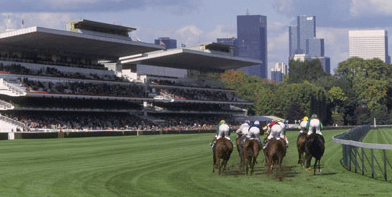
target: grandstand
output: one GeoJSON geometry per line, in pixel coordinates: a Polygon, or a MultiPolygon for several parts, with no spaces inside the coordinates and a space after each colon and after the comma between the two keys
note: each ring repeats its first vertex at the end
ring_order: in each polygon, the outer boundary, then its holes
{"type": "Polygon", "coordinates": [[[138,73],[138,66],[147,65],[196,71],[200,73],[211,72],[222,72],[227,69],[233,69],[261,63],[259,61],[230,56],[230,47],[214,43],[204,44],[195,47],[164,50],[162,46],[132,40],[128,33],[137,29],[87,20],[79,20],[68,23],[65,31],[38,27],[32,27],[0,33],[0,132],[20,131],[20,132],[72,130],[136,130],[173,129],[211,128],[222,118],[230,119],[234,116],[245,116],[247,111],[242,108],[253,104],[236,96],[233,90],[226,89],[217,82],[177,76],[163,76],[138,73]]]}

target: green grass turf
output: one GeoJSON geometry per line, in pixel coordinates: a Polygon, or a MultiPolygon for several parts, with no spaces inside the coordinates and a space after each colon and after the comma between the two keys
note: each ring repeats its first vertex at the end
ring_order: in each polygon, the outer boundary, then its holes
{"type": "Polygon", "coordinates": [[[220,176],[217,172],[212,173],[212,153],[209,143],[215,134],[149,135],[141,136],[62,139],[25,140],[1,141],[0,146],[0,182],[0,196],[62,196],[66,197],[75,196],[213,196],[302,196],[392,196],[392,190],[391,183],[366,177],[346,170],[341,166],[340,161],[342,157],[341,145],[332,142],[332,136],[345,131],[345,130],[324,131],[326,142],[326,151],[321,161],[323,171],[318,175],[307,172],[297,164],[298,157],[295,143],[298,132],[287,132],[290,143],[287,154],[283,161],[284,171],[281,175],[273,173],[268,177],[264,163],[264,156],[260,153],[254,176],[247,176],[238,169],[239,157],[236,148],[229,162],[227,172],[220,176]]]}

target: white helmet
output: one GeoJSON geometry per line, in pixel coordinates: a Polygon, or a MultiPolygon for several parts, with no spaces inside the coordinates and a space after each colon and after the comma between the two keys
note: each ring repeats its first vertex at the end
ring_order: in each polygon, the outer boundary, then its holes
{"type": "Polygon", "coordinates": [[[254,125],[260,125],[259,121],[257,119],[254,123],[254,125]]]}

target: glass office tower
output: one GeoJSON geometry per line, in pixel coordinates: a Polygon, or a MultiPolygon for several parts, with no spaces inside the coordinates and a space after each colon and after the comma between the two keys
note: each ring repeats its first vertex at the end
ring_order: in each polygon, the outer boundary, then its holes
{"type": "Polygon", "coordinates": [[[262,61],[262,64],[241,68],[251,76],[257,76],[261,78],[268,78],[268,74],[267,45],[267,17],[260,15],[238,15],[237,18],[237,40],[238,52],[240,57],[244,57],[252,59],[257,59],[262,61]]]}

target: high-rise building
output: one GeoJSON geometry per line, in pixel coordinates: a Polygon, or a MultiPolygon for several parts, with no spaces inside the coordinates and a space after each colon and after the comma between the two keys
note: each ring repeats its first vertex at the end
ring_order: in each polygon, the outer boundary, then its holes
{"type": "Polygon", "coordinates": [[[274,82],[279,82],[283,81],[283,76],[288,74],[288,65],[282,62],[280,63],[276,63],[274,68],[271,68],[271,80],[276,81],[274,82]]]}
{"type": "Polygon", "coordinates": [[[322,38],[311,38],[306,40],[306,54],[308,54],[313,57],[323,57],[324,55],[324,39],[322,38]]]}
{"type": "Polygon", "coordinates": [[[233,56],[238,56],[238,50],[237,41],[238,39],[234,37],[230,38],[217,38],[217,43],[221,44],[230,45],[228,46],[233,46],[234,48],[231,53],[232,53],[233,56]]]}
{"type": "Polygon", "coordinates": [[[300,53],[296,51],[298,50],[299,43],[297,26],[289,26],[289,57],[293,57],[296,53],[300,53]]]}
{"type": "Polygon", "coordinates": [[[249,75],[253,76],[257,76],[261,78],[268,78],[268,74],[267,46],[267,17],[260,15],[238,15],[237,18],[237,36],[238,56],[253,59],[257,59],[262,61],[263,64],[246,67],[241,69],[248,73],[249,75]]]}
{"type": "Polygon", "coordinates": [[[312,39],[316,37],[316,17],[314,16],[309,16],[303,15],[297,17],[297,29],[299,41],[298,42],[299,44],[298,49],[303,53],[307,52],[306,51],[306,43],[308,39],[312,39]]]}
{"type": "Polygon", "coordinates": [[[160,45],[165,46],[165,49],[168,49],[177,48],[177,40],[173,39],[171,39],[168,37],[159,37],[159,38],[154,40],[154,42],[156,45],[160,45]]]}
{"type": "Polygon", "coordinates": [[[300,15],[302,16],[297,16],[297,26],[289,26],[289,59],[293,58],[295,54],[309,54],[312,56],[324,56],[324,39],[316,38],[316,17],[314,16],[300,15]]]}
{"type": "Polygon", "coordinates": [[[390,57],[388,54],[388,35],[386,30],[351,30],[348,32],[349,36],[349,57],[359,57],[364,59],[368,59],[379,58],[386,63],[390,63],[390,57]]]}
{"type": "Polygon", "coordinates": [[[300,15],[302,16],[297,16],[297,26],[289,26],[289,60],[305,61],[309,61],[313,59],[318,59],[323,67],[323,70],[328,73],[330,73],[330,57],[325,57],[324,46],[324,38],[316,38],[316,17],[314,16],[300,15]]]}

